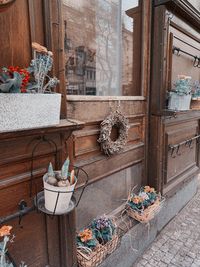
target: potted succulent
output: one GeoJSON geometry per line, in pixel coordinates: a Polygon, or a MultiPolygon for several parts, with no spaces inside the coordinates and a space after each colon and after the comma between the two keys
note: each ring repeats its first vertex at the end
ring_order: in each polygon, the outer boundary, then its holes
{"type": "Polygon", "coordinates": [[[34,58],[31,62],[30,66],[26,69],[16,66],[3,67],[0,76],[0,125],[0,132],[5,132],[26,129],[45,127],[52,126],[60,123],[60,114],[61,94],[54,93],[51,91],[55,88],[59,81],[55,77],[51,78],[48,74],[52,67],[53,62],[52,53],[45,48],[34,42],[32,46],[34,50],[34,58]]]}
{"type": "Polygon", "coordinates": [[[169,92],[169,96],[168,109],[173,110],[181,111],[182,110],[188,110],[190,109],[191,95],[191,88],[192,90],[191,81],[191,77],[189,76],[182,75],[178,75],[178,78],[175,84],[175,88],[169,92]]]}
{"type": "Polygon", "coordinates": [[[44,191],[45,204],[45,208],[49,211],[56,214],[62,214],[66,212],[69,206],[75,187],[77,180],[73,169],[70,173],[69,170],[69,159],[66,159],[66,160],[63,165],[61,171],[54,171],[51,163],[49,164],[48,171],[43,177],[44,191]]]}

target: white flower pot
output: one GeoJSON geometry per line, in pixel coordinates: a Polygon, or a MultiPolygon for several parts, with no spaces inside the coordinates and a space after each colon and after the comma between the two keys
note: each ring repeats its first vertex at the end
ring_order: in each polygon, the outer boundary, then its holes
{"type": "Polygon", "coordinates": [[[59,187],[51,185],[46,182],[48,178],[48,174],[45,174],[43,177],[44,190],[45,204],[45,208],[49,211],[53,213],[55,211],[55,215],[56,214],[63,214],[68,210],[69,204],[73,194],[76,183],[76,181],[73,185],[66,187],[59,187]],[[56,210],[55,210],[55,206],[56,206],[56,210]],[[57,200],[58,197],[58,202],[57,200]],[[59,197],[58,195],[59,193],[59,197]],[[57,205],[56,203],[57,201],[57,205]]]}
{"type": "Polygon", "coordinates": [[[12,94],[0,93],[0,132],[4,132],[20,130],[27,129],[38,128],[51,126],[59,124],[60,116],[61,94],[21,94],[23,93],[16,94],[12,94]]]}
{"type": "Polygon", "coordinates": [[[168,109],[173,110],[179,110],[177,111],[185,110],[189,110],[190,108],[191,96],[190,94],[186,95],[185,94],[183,95],[178,95],[178,94],[174,92],[170,92],[169,100],[168,109]]]}

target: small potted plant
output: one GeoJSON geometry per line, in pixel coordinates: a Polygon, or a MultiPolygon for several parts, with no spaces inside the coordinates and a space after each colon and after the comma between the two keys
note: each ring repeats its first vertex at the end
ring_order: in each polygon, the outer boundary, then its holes
{"type": "Polygon", "coordinates": [[[199,81],[195,81],[193,84],[192,89],[192,98],[191,105],[191,109],[194,109],[199,110],[200,108],[200,85],[199,81]]]}
{"type": "Polygon", "coordinates": [[[191,77],[189,76],[182,75],[178,75],[178,78],[176,82],[175,83],[175,88],[173,89],[169,92],[169,96],[168,109],[173,110],[181,111],[182,110],[188,110],[190,109],[191,95],[191,88],[192,90],[191,83],[191,77]]]}
{"type": "Polygon", "coordinates": [[[77,257],[78,263],[80,267],[95,267],[99,265],[102,262],[106,255],[106,251],[104,247],[100,244],[96,238],[95,234],[92,229],[89,226],[88,228],[81,230],[78,234],[76,239],[77,247],[77,257]]]}
{"type": "Polygon", "coordinates": [[[154,218],[155,215],[159,212],[161,208],[161,204],[163,203],[164,198],[162,198],[160,194],[157,193],[153,187],[148,186],[144,186],[143,188],[142,186],[138,194],[131,192],[128,198],[126,208],[128,215],[133,218],[140,222],[145,223],[149,222],[150,220],[154,218]]]}
{"type": "Polygon", "coordinates": [[[59,81],[56,77],[51,78],[48,74],[52,67],[53,63],[53,54],[44,47],[36,43],[33,43],[34,54],[34,58],[31,62],[30,66],[27,69],[16,66],[2,67],[0,74],[0,103],[1,101],[0,109],[0,132],[5,132],[26,129],[45,127],[47,127],[59,124],[60,120],[60,116],[61,94],[54,93],[52,91],[57,85],[59,81]]]}
{"type": "MultiPolygon", "coordinates": [[[[10,238],[12,227],[12,226],[5,225],[0,228],[0,237],[3,237],[3,239],[0,243],[0,267],[14,267],[13,263],[6,257],[7,251],[7,246],[8,242],[13,242],[14,236],[10,238]]],[[[22,261],[19,267],[26,267],[28,266],[23,262],[22,261]]]]}
{"type": "Polygon", "coordinates": [[[116,231],[116,226],[113,221],[108,217],[104,215],[105,216],[102,216],[93,220],[90,226],[93,231],[94,232],[96,237],[100,244],[101,244],[105,246],[108,254],[111,254],[116,248],[118,244],[119,239],[117,234],[116,231]]]}
{"type": "Polygon", "coordinates": [[[56,214],[62,214],[66,212],[70,203],[75,187],[77,180],[75,176],[74,170],[73,169],[70,173],[69,170],[69,159],[66,159],[66,160],[63,165],[61,171],[54,171],[51,163],[49,164],[48,171],[43,177],[44,190],[45,204],[45,208],[49,211],[56,214]]]}
{"type": "Polygon", "coordinates": [[[93,220],[85,230],[79,232],[77,236],[77,254],[78,262],[80,267],[95,267],[101,263],[106,256],[110,254],[116,249],[119,242],[119,238],[117,234],[117,229],[115,224],[112,219],[104,215],[93,220]]]}

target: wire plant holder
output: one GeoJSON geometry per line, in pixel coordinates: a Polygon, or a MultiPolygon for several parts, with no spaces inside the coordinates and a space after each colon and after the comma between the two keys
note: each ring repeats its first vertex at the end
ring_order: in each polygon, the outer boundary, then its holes
{"type": "Polygon", "coordinates": [[[83,178],[84,175],[84,183],[82,187],[81,188],[81,192],[77,201],[73,195],[73,194],[76,190],[75,188],[72,190],[62,191],[63,188],[57,187],[60,189],[58,190],[52,190],[44,187],[44,191],[37,193],[35,199],[35,205],[37,209],[45,213],[53,216],[56,215],[60,215],[69,213],[76,207],[77,207],[82,197],[84,191],[87,185],[89,178],[87,172],[85,171],[81,168],[73,165],[68,165],[71,169],[73,168],[75,172],[75,176],[78,182],[79,173],[80,174],[81,173],[83,178]],[[54,197],[54,199],[53,210],[48,210],[45,206],[45,193],[49,192],[47,193],[53,193],[54,197]],[[64,200],[69,199],[69,202],[61,203],[65,205],[65,207],[63,211],[58,211],[58,207],[59,203],[63,201],[64,198],[64,200]]]}
{"type": "Polygon", "coordinates": [[[58,169],[58,149],[56,144],[53,140],[49,139],[44,136],[42,136],[37,139],[38,140],[36,144],[34,145],[31,156],[31,169],[30,186],[29,191],[30,189],[30,197],[32,197],[33,192],[33,188],[35,192],[34,203],[37,210],[52,216],[66,214],[70,212],[76,207],[77,207],[80,201],[84,191],[88,183],[89,179],[87,172],[80,167],[72,165],[69,165],[69,169],[74,169],[76,180],[77,182],[79,178],[80,173],[84,180],[83,186],[82,184],[81,188],[81,192],[77,201],[76,200],[74,196],[72,196],[75,190],[76,190],[73,186],[73,190],[68,190],[63,192],[63,188],[61,187],[56,187],[60,189],[58,190],[53,190],[46,188],[43,187],[44,190],[39,192],[38,191],[37,185],[34,181],[33,166],[34,168],[34,159],[36,158],[36,154],[35,156],[37,150],[41,144],[45,143],[52,147],[52,152],[55,157],[55,168],[58,169]],[[53,193],[56,194],[55,203],[53,209],[51,210],[46,209],[45,204],[45,192],[53,193]],[[57,210],[58,204],[63,195],[71,194],[70,195],[69,199],[70,197],[69,205],[67,204],[65,209],[64,212],[57,212],[57,210]]]}
{"type": "Polygon", "coordinates": [[[128,205],[127,204],[126,209],[128,216],[140,222],[141,223],[147,223],[151,221],[160,211],[163,206],[165,199],[164,197],[160,196],[159,196],[154,203],[143,210],[137,210],[133,209],[128,205]]]}

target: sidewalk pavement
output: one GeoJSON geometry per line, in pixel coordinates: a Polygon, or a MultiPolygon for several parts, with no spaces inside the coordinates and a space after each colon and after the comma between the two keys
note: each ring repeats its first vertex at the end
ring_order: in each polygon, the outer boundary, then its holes
{"type": "Polygon", "coordinates": [[[197,193],[194,197],[180,212],[174,219],[167,224],[167,225],[160,233],[148,249],[144,253],[133,267],[200,267],[200,185],[197,193]]]}

